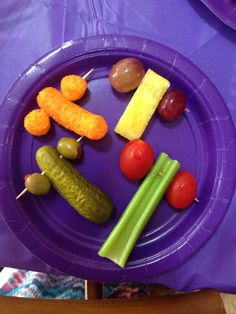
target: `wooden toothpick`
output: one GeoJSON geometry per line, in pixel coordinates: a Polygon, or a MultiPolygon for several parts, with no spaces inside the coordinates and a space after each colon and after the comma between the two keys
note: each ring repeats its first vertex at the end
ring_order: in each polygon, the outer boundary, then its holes
{"type": "Polygon", "coordinates": [[[93,68],[87,72],[82,78],[85,79],[94,71],[94,68],[93,68]]]}
{"type": "Polygon", "coordinates": [[[85,136],[82,136],[75,141],[80,142],[83,138],[85,136]]]}
{"type": "Polygon", "coordinates": [[[23,191],[22,189],[22,192],[16,197],[16,201],[17,200],[26,193],[28,193],[26,192],[28,191],[26,187],[23,191]]]}

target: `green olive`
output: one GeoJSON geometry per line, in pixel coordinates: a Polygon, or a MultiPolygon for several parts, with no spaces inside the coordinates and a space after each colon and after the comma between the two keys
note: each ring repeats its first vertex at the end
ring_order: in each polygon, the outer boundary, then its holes
{"type": "Polygon", "coordinates": [[[57,145],[57,149],[60,154],[65,158],[70,159],[76,159],[80,157],[82,153],[82,151],[80,143],[78,142],[73,138],[62,138],[58,141],[57,145]]]}
{"type": "Polygon", "coordinates": [[[33,173],[33,174],[28,176],[25,181],[25,186],[30,193],[37,195],[43,195],[48,193],[50,189],[51,185],[51,183],[49,179],[44,175],[42,175],[38,173],[33,173]]]}

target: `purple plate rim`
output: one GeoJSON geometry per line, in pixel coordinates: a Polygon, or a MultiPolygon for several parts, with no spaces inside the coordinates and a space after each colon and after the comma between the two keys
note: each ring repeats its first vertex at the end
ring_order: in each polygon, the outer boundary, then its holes
{"type": "Polygon", "coordinates": [[[223,8],[220,8],[218,4],[215,0],[201,0],[215,16],[216,16],[225,24],[235,30],[236,30],[236,4],[232,3],[233,2],[227,3],[225,2],[224,6],[223,4],[223,8]]]}
{"type": "MultiPolygon", "coordinates": [[[[178,267],[189,258],[210,238],[221,222],[230,204],[223,201],[225,200],[217,200],[212,204],[220,208],[216,210],[211,210],[208,214],[201,218],[200,224],[191,227],[187,236],[177,243],[171,246],[172,250],[167,250],[166,256],[157,260],[153,260],[145,266],[134,266],[123,269],[115,269],[109,266],[103,270],[87,267],[80,267],[73,261],[68,260],[59,255],[55,256],[55,252],[45,243],[43,250],[34,248],[39,248],[43,245],[24,222],[15,208],[13,200],[1,199],[0,206],[0,213],[6,223],[12,232],[23,245],[25,247],[38,258],[55,269],[75,275],[81,278],[100,281],[116,282],[129,281],[138,281],[147,279],[152,276],[165,273],[178,267]],[[16,215],[16,219],[12,222],[12,212],[16,215]],[[180,257],[182,251],[185,252],[181,260],[180,257]],[[192,232],[197,226],[197,232],[192,232]],[[174,251],[172,247],[176,247],[174,251]]],[[[19,97],[25,94],[32,84],[42,76],[48,75],[50,69],[73,57],[86,54],[93,51],[123,49],[144,54],[152,55],[156,48],[160,50],[163,54],[162,59],[165,64],[169,65],[171,69],[175,67],[178,60],[178,66],[176,69],[184,74],[195,88],[193,92],[197,92],[210,104],[212,99],[217,100],[217,107],[229,117],[227,134],[221,132],[222,121],[219,120],[215,121],[221,145],[224,145],[229,139],[233,140],[231,147],[231,151],[236,151],[236,132],[229,111],[217,89],[200,69],[189,60],[176,51],[155,41],[139,37],[133,36],[116,35],[110,34],[83,38],[68,42],[46,54],[35,62],[18,77],[11,87],[3,100],[2,105],[6,105],[9,100],[19,101],[19,97]],[[33,78],[28,79],[28,74],[32,72],[32,68],[34,73],[33,78]],[[203,82],[203,88],[199,90],[199,82],[203,82]],[[189,73],[194,73],[194,77],[189,78],[189,73]],[[204,87],[205,85],[211,97],[206,92],[204,87]],[[46,71],[44,70],[42,65],[46,65],[46,71]],[[65,55],[65,49],[69,52],[65,55]]],[[[236,174],[232,180],[232,186],[221,184],[220,189],[226,198],[231,201],[233,196],[236,179],[236,174]]],[[[12,197],[16,196],[13,192],[13,183],[0,178],[0,189],[10,188],[12,197]]],[[[0,160],[7,157],[5,146],[0,146],[0,160]]],[[[227,169],[222,168],[222,163],[220,169],[222,175],[231,167],[227,163],[227,169]]],[[[222,162],[223,154],[220,150],[217,152],[219,161],[222,162]]],[[[4,136],[9,136],[6,129],[4,136]]]]}

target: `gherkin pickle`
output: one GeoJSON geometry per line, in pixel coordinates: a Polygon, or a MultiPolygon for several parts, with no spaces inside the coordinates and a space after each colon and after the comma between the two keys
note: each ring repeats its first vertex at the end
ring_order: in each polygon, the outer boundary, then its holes
{"type": "Polygon", "coordinates": [[[113,205],[109,197],[102,191],[83,176],[72,166],[70,162],[60,157],[56,149],[50,146],[44,146],[39,148],[36,154],[36,160],[40,169],[45,173],[50,180],[53,186],[64,199],[85,218],[96,223],[102,223],[108,220],[112,212],[113,205]]]}

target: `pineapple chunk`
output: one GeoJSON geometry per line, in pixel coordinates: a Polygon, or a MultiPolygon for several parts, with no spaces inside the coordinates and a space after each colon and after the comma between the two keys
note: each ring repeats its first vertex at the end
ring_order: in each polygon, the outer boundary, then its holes
{"type": "Polygon", "coordinates": [[[115,128],[115,132],[128,139],[128,140],[137,139],[141,137],[148,123],[155,111],[161,99],[166,91],[170,87],[170,82],[150,69],[146,73],[144,77],[136,91],[131,99],[124,112],[117,124],[115,128]]]}

